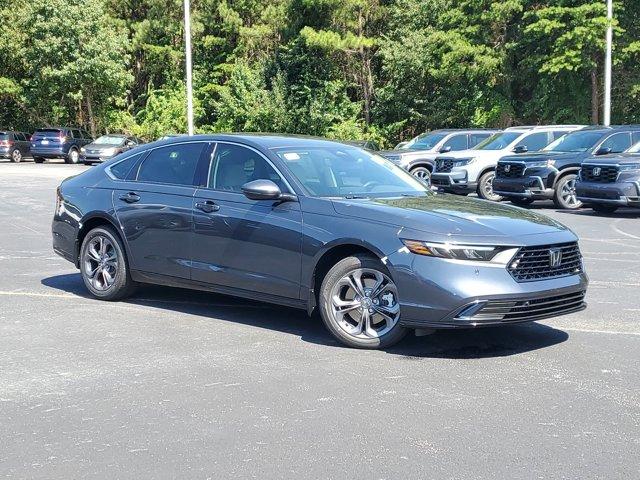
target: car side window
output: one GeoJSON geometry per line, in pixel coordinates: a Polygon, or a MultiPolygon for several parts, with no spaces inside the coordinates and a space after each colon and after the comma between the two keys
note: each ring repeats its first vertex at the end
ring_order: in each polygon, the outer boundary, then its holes
{"type": "Polygon", "coordinates": [[[463,150],[467,149],[467,134],[459,134],[458,135],[454,135],[447,140],[443,145],[443,147],[450,147],[451,151],[456,151],[463,150]]]}
{"type": "Polygon", "coordinates": [[[19,132],[15,132],[14,135],[15,140],[18,141],[25,141],[24,135],[23,134],[19,132]]]}
{"type": "Polygon", "coordinates": [[[600,148],[610,148],[612,153],[618,153],[622,152],[627,149],[631,146],[631,140],[629,132],[615,134],[607,138],[602,144],[600,148]]]}
{"type": "Polygon", "coordinates": [[[487,133],[475,133],[469,135],[469,148],[471,148],[475,146],[481,142],[482,141],[488,138],[491,134],[487,133]]]}
{"type": "Polygon", "coordinates": [[[553,131],[552,133],[551,131],[552,137],[552,141],[554,141],[559,138],[565,135],[570,132],[564,131],[553,131]]]}
{"type": "Polygon", "coordinates": [[[534,133],[526,137],[518,143],[518,146],[522,145],[527,147],[527,151],[537,151],[543,148],[550,143],[550,140],[547,132],[537,132],[539,133],[534,133]]]}
{"type": "Polygon", "coordinates": [[[82,137],[79,130],[75,129],[72,129],[71,131],[72,137],[77,139],[82,137]]]}
{"type": "Polygon", "coordinates": [[[283,191],[288,191],[281,177],[269,163],[258,153],[242,146],[229,144],[218,144],[216,148],[209,174],[208,187],[216,190],[232,192],[241,192],[241,187],[248,182],[261,179],[271,180],[283,191]]]}
{"type": "Polygon", "coordinates": [[[176,144],[158,148],[151,151],[140,167],[137,176],[138,181],[145,182],[180,185],[194,185],[194,178],[198,162],[206,143],[186,143],[184,144],[176,144]]]}
{"type": "Polygon", "coordinates": [[[120,180],[126,179],[134,166],[143,154],[141,153],[129,157],[124,160],[117,163],[109,168],[109,170],[114,177],[120,180]]]}
{"type": "Polygon", "coordinates": [[[634,145],[639,142],[640,142],[640,132],[632,132],[632,144],[634,145]]]}

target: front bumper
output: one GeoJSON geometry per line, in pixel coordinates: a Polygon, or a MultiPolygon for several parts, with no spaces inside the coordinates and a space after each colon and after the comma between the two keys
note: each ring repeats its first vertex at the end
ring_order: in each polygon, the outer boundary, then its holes
{"type": "Polygon", "coordinates": [[[635,207],[640,206],[640,182],[621,182],[611,183],[589,182],[580,181],[576,183],[576,194],[578,199],[586,204],[604,204],[635,207]]]}
{"type": "Polygon", "coordinates": [[[445,260],[398,251],[387,258],[393,267],[392,274],[400,292],[401,324],[411,328],[470,328],[489,325],[500,325],[533,321],[580,311],[585,308],[584,295],[588,285],[588,279],[586,273],[526,282],[517,282],[503,265],[481,265],[482,262],[472,262],[445,260]]]}
{"type": "Polygon", "coordinates": [[[101,163],[109,160],[115,156],[116,155],[106,156],[101,156],[98,154],[82,154],[81,152],[80,159],[81,162],[94,163],[101,163]]]}
{"type": "Polygon", "coordinates": [[[554,188],[547,188],[545,184],[545,179],[539,176],[526,176],[513,178],[495,177],[493,181],[493,192],[504,197],[512,197],[538,199],[546,199],[553,198],[554,192],[554,188]]]}
{"type": "Polygon", "coordinates": [[[431,183],[433,187],[446,192],[455,193],[471,193],[477,190],[477,182],[470,182],[468,178],[468,172],[465,170],[454,170],[450,172],[436,172],[431,175],[431,183]]]}

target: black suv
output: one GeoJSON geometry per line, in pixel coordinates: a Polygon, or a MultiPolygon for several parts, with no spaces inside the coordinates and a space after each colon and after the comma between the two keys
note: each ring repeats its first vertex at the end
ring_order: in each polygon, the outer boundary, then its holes
{"type": "Polygon", "coordinates": [[[613,213],[619,206],[640,207],[640,142],[623,153],[618,155],[608,155],[587,160],[583,163],[576,184],[576,193],[578,200],[589,206],[595,211],[601,213],[613,213]]]}
{"type": "Polygon", "coordinates": [[[10,131],[0,131],[0,158],[5,158],[16,163],[21,162],[23,158],[29,154],[30,148],[30,135],[24,132],[10,131]]]}
{"type": "Polygon", "coordinates": [[[55,127],[53,128],[42,128],[35,131],[31,140],[31,152],[36,163],[43,163],[46,159],[59,158],[64,159],[66,163],[78,163],[80,159],[80,149],[94,140],[89,133],[81,129],[62,127],[55,127]]]}
{"type": "Polygon", "coordinates": [[[592,126],[564,135],[539,152],[504,157],[497,164],[496,175],[493,181],[493,191],[518,205],[523,206],[542,199],[553,199],[557,208],[574,209],[581,207],[583,203],[576,197],[575,186],[578,173],[583,162],[604,155],[623,152],[640,140],[640,126],[592,126]]]}

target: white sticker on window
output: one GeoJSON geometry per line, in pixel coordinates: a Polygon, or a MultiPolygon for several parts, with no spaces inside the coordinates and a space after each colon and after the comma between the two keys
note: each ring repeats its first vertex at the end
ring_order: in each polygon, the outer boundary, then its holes
{"type": "Polygon", "coordinates": [[[300,159],[300,157],[297,153],[293,152],[286,152],[288,153],[284,153],[284,158],[289,161],[298,160],[300,159]]]}

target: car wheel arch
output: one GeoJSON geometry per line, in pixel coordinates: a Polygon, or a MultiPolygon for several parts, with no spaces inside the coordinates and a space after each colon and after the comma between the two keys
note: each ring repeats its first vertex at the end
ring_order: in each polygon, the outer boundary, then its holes
{"type": "Polygon", "coordinates": [[[418,160],[416,161],[411,163],[411,164],[408,169],[410,171],[416,168],[421,167],[426,168],[431,173],[433,173],[434,168],[432,164],[425,160],[418,160]]]}
{"type": "Polygon", "coordinates": [[[559,181],[566,176],[570,174],[578,174],[578,171],[579,173],[581,167],[567,167],[567,168],[560,170],[555,176],[552,188],[554,188],[555,189],[559,181]]]}
{"type": "Polygon", "coordinates": [[[88,233],[95,228],[102,226],[107,226],[112,228],[119,237],[125,248],[125,253],[129,256],[128,246],[124,237],[117,223],[118,222],[103,213],[97,212],[95,213],[86,215],[79,223],[79,228],[76,237],[75,251],[76,267],[79,267],[79,261],[80,249],[85,238],[88,233]]]}
{"type": "Polygon", "coordinates": [[[359,240],[329,245],[317,254],[314,263],[314,267],[310,277],[307,283],[310,289],[307,301],[307,311],[310,316],[317,305],[317,297],[320,287],[325,276],[332,267],[338,262],[343,259],[353,255],[360,254],[369,255],[382,261],[384,255],[376,248],[359,240]]]}

